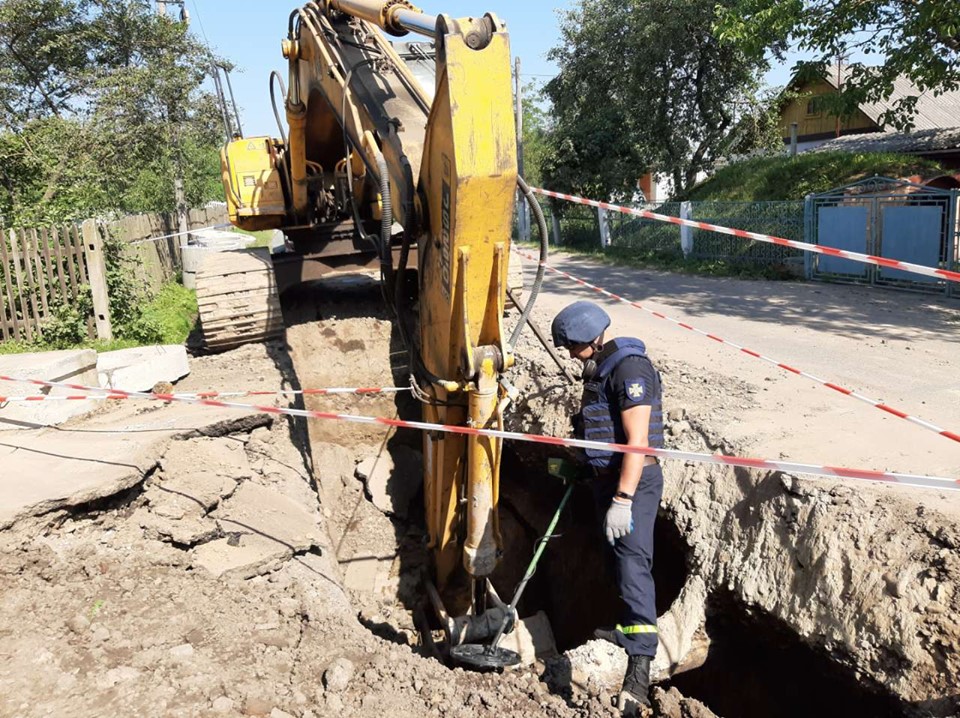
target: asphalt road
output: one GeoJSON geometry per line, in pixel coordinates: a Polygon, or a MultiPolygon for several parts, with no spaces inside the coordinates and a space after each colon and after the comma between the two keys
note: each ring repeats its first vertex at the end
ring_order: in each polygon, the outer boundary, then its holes
{"type": "MultiPolygon", "coordinates": [[[[701,329],[960,434],[960,301],[887,289],[808,282],[783,282],[704,277],[605,265],[582,257],[553,253],[550,264],[630,300],[701,329]]],[[[851,398],[622,303],[618,303],[549,272],[536,307],[552,316],[569,302],[584,298],[596,300],[612,314],[614,335],[634,335],[646,341],[652,358],[673,362],[752,386],[749,402],[737,393],[735,411],[721,411],[723,435],[747,446],[755,457],[960,478],[960,444],[851,398]]],[[[712,414],[717,407],[704,405],[700,411],[712,414]]],[[[534,267],[525,268],[529,287],[534,267]]]]}

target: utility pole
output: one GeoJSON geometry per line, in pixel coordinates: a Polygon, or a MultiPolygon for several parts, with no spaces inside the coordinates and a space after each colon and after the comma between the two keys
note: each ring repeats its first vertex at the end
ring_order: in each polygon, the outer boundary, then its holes
{"type": "MultiPolygon", "coordinates": [[[[188,242],[189,222],[189,216],[185,190],[182,150],[180,139],[181,128],[179,127],[180,115],[179,108],[176,103],[172,103],[167,107],[168,117],[174,126],[171,135],[174,157],[174,188],[175,210],[177,218],[177,231],[180,235],[180,243],[188,242]]],[[[189,24],[189,18],[183,0],[156,0],[157,14],[167,17],[167,5],[180,5],[180,16],[179,21],[185,24],[189,24]]]]}
{"type": "MultiPolygon", "coordinates": [[[[521,61],[519,55],[515,60],[515,75],[516,129],[518,160],[518,172],[520,176],[524,177],[523,128],[523,116],[521,70],[521,61]]],[[[518,225],[519,236],[521,241],[530,241],[530,224],[529,209],[522,193],[517,189],[518,225]]]]}

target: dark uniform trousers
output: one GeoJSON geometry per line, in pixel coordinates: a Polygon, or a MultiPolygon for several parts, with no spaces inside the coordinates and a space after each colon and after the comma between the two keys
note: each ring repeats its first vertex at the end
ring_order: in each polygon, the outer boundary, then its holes
{"type": "MultiPolygon", "coordinates": [[[[617,626],[616,636],[619,644],[625,649],[628,655],[655,656],[658,643],[655,589],[652,573],[654,546],[654,526],[663,490],[663,472],[659,463],[644,467],[632,504],[633,528],[630,533],[616,541],[613,550],[619,593],[626,606],[624,622],[617,626]]],[[[601,524],[618,487],[619,474],[600,476],[594,482],[594,495],[601,524]]]]}

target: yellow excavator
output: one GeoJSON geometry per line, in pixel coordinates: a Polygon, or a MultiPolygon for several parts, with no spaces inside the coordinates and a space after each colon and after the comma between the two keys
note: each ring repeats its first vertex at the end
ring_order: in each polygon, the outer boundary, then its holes
{"type": "MultiPolygon", "coordinates": [[[[198,298],[205,340],[213,351],[275,336],[283,330],[278,294],[302,282],[360,270],[378,270],[401,333],[411,351],[414,378],[426,422],[499,428],[508,394],[501,374],[514,364],[513,346],[536,296],[543,271],[541,267],[519,325],[509,338],[503,322],[508,286],[517,286],[517,271],[511,272],[511,235],[517,192],[531,205],[545,243],[546,227],[534,197],[518,173],[508,34],[503,23],[490,13],[474,19],[427,15],[405,0],[318,0],[291,12],[282,51],[289,64],[288,87],[275,72],[269,86],[284,95],[288,137],[274,102],[281,137],[234,138],[220,154],[230,222],[245,230],[282,229],[288,251],[277,253],[223,253],[206,262],[198,277],[198,298]],[[402,54],[384,35],[400,37],[412,32],[428,40],[402,45],[402,54]],[[432,88],[416,68],[432,64],[432,88]]],[[[501,441],[485,437],[425,433],[423,438],[425,510],[433,570],[426,589],[452,643],[502,631],[496,611],[491,619],[489,578],[503,551],[497,518],[501,441]]]]}

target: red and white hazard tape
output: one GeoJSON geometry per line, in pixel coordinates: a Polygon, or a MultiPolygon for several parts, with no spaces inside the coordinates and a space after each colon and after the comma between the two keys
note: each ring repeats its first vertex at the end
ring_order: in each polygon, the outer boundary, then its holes
{"type": "Polygon", "coordinates": [[[538,188],[532,188],[533,192],[571,202],[640,217],[734,236],[761,242],[770,243],[855,261],[956,282],[960,282],[960,272],[920,265],[893,259],[843,250],[827,246],[815,245],[747,231],[659,214],[645,210],[635,209],[538,188]]]}
{"type": "Polygon", "coordinates": [[[158,241],[162,240],[201,232],[205,230],[214,229],[223,229],[233,226],[229,223],[223,223],[197,228],[182,232],[178,232],[155,237],[151,237],[141,240],[136,241],[129,243],[132,245],[136,245],[158,241]]]}
{"type": "MultiPolygon", "coordinates": [[[[548,264],[544,264],[546,269],[562,276],[584,287],[617,301],[628,305],[714,341],[734,348],[750,356],[766,362],[793,374],[807,378],[837,392],[859,400],[887,413],[934,432],[955,442],[960,443],[960,434],[948,430],[933,423],[894,408],[882,402],[836,384],[735,343],[643,306],[639,303],[631,301],[548,264]]],[[[537,262],[539,258],[520,250],[516,250],[522,257],[537,262]]]]}
{"type": "MultiPolygon", "coordinates": [[[[378,388],[340,388],[272,391],[251,391],[225,392],[209,391],[190,393],[177,393],[173,395],[178,399],[234,398],[252,396],[295,396],[338,395],[349,394],[366,396],[410,391],[410,387],[382,387],[378,388]]],[[[121,400],[135,398],[143,398],[126,392],[103,388],[86,387],[72,384],[70,388],[92,391],[107,392],[98,394],[66,395],[53,396],[45,395],[23,396],[0,396],[0,405],[10,402],[71,401],[121,400]]],[[[0,377],[2,379],[17,381],[6,377],[0,377]]]]}
{"type": "MultiPolygon", "coordinates": [[[[354,423],[373,424],[424,431],[488,437],[556,446],[604,450],[619,453],[630,453],[667,459],[792,473],[829,478],[846,478],[889,483],[927,489],[960,490],[960,480],[949,478],[789,462],[641,447],[541,435],[414,421],[267,406],[261,406],[208,399],[179,397],[173,394],[159,394],[139,392],[122,392],[128,397],[180,402],[192,404],[314,419],[343,421],[354,423]]],[[[93,387],[4,376],[0,376],[2,380],[38,384],[45,386],[98,390],[93,387]]]]}

